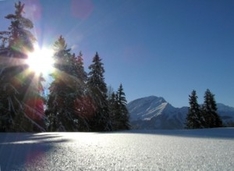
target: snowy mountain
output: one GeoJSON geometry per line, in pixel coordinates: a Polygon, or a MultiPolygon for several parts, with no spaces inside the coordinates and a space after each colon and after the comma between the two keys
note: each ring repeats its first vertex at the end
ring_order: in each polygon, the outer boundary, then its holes
{"type": "MultiPolygon", "coordinates": [[[[133,129],[179,129],[184,128],[184,124],[186,119],[186,116],[188,111],[188,107],[176,108],[174,107],[163,98],[154,96],[150,96],[148,97],[140,98],[130,102],[127,106],[128,109],[130,114],[130,121],[133,129]]],[[[234,123],[234,108],[225,105],[220,103],[217,104],[218,109],[218,113],[219,113],[224,123],[227,124],[234,123]]]]}

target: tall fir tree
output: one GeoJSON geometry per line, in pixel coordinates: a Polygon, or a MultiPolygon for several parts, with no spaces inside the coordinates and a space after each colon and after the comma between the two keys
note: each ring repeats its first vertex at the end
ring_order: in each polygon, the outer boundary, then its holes
{"type": "Polygon", "coordinates": [[[191,129],[202,128],[204,123],[203,119],[201,115],[200,105],[198,104],[197,99],[198,98],[196,94],[196,92],[194,89],[191,94],[190,96],[189,94],[189,103],[190,105],[188,113],[186,119],[186,128],[191,129]]]}
{"type": "Polygon", "coordinates": [[[33,23],[28,19],[23,16],[24,11],[24,4],[20,2],[15,3],[15,13],[7,15],[5,18],[10,20],[11,23],[7,31],[0,32],[0,36],[2,43],[0,50],[0,83],[1,81],[0,90],[0,126],[2,131],[44,131],[44,127],[43,120],[44,119],[43,100],[40,94],[42,89],[41,82],[44,79],[41,77],[36,77],[34,73],[28,71],[28,66],[25,62],[28,57],[27,54],[33,51],[33,44],[36,40],[30,31],[33,27],[33,23]]]}
{"type": "Polygon", "coordinates": [[[202,107],[202,113],[204,118],[205,124],[204,126],[208,128],[221,127],[222,127],[222,121],[220,117],[217,112],[217,107],[216,102],[214,96],[215,95],[211,93],[209,89],[207,89],[204,96],[204,103],[202,107]]]}
{"type": "Polygon", "coordinates": [[[74,61],[74,55],[71,54],[70,49],[68,49],[64,38],[61,35],[58,40],[54,43],[54,47],[55,55],[54,53],[55,67],[57,70],[52,74],[53,81],[49,88],[50,93],[48,98],[47,105],[46,115],[47,115],[49,121],[48,126],[49,131],[78,131],[78,117],[75,113],[74,103],[77,96],[77,92],[79,89],[79,82],[76,78],[76,67],[74,61]]]}
{"type": "Polygon", "coordinates": [[[125,95],[122,84],[120,84],[120,85],[117,92],[115,94],[113,91],[111,98],[109,98],[109,107],[110,111],[111,119],[112,126],[114,131],[121,130],[126,130],[130,129],[129,117],[129,113],[126,106],[127,104],[126,98],[125,95]]]}
{"type": "Polygon", "coordinates": [[[109,108],[110,118],[112,126],[112,130],[115,131],[119,130],[120,120],[119,121],[120,112],[119,107],[120,109],[118,102],[117,94],[114,92],[112,92],[112,95],[108,97],[108,106],[109,108]]]}
{"type": "Polygon", "coordinates": [[[130,129],[129,117],[129,113],[126,106],[127,105],[127,101],[125,95],[122,84],[121,83],[117,92],[117,100],[119,107],[119,111],[118,113],[120,114],[119,117],[120,124],[118,129],[121,130],[126,130],[130,129]]]}
{"type": "Polygon", "coordinates": [[[87,85],[90,98],[91,97],[94,109],[94,112],[89,120],[91,131],[108,131],[112,129],[109,111],[108,105],[107,94],[107,88],[106,84],[104,80],[104,72],[105,72],[102,61],[98,54],[99,53],[96,53],[93,59],[92,63],[89,67],[90,71],[88,74],[87,85]]]}
{"type": "Polygon", "coordinates": [[[83,59],[81,51],[77,57],[76,57],[74,53],[72,56],[72,66],[74,71],[73,72],[73,76],[74,76],[76,80],[76,84],[78,84],[79,88],[77,91],[78,91],[78,96],[81,97],[85,95],[86,90],[87,74],[84,69],[84,66],[83,59]]]}
{"type": "Polygon", "coordinates": [[[77,96],[74,103],[76,112],[76,116],[78,116],[78,130],[81,131],[90,131],[90,127],[88,121],[90,113],[92,113],[93,106],[91,104],[90,98],[88,97],[86,84],[87,80],[87,74],[84,69],[83,56],[81,51],[77,57],[76,58],[74,53],[73,55],[73,62],[75,70],[75,76],[77,80],[78,86],[79,84],[79,88],[77,91],[77,96]]]}
{"type": "Polygon", "coordinates": [[[112,126],[112,130],[114,131],[117,130],[117,126],[115,125],[118,124],[114,121],[116,121],[116,115],[118,107],[118,105],[116,97],[116,93],[114,91],[113,87],[109,85],[107,89],[107,96],[109,111],[110,117],[110,121],[112,126]]]}

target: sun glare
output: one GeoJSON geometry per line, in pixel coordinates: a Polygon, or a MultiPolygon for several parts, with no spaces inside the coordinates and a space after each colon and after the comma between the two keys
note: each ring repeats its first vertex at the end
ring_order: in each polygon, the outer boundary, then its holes
{"type": "Polygon", "coordinates": [[[27,64],[29,65],[29,68],[37,74],[43,73],[41,74],[45,75],[43,74],[48,74],[52,72],[53,71],[53,67],[54,61],[52,57],[53,55],[53,50],[45,48],[40,49],[39,47],[34,47],[34,51],[32,53],[28,54],[27,64]]]}

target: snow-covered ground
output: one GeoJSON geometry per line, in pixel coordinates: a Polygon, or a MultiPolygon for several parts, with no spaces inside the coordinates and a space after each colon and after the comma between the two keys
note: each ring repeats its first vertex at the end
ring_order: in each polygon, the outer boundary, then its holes
{"type": "Polygon", "coordinates": [[[40,170],[45,171],[49,170],[53,171],[68,170],[133,170],[158,171],[171,170],[208,170],[206,171],[234,170],[234,128],[224,128],[220,129],[186,130],[177,130],[131,131],[111,133],[39,133],[35,134],[27,133],[0,133],[0,171],[19,170],[40,170]]]}

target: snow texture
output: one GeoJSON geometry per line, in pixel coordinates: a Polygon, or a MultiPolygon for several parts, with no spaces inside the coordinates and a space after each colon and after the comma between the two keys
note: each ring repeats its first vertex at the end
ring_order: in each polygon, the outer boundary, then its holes
{"type": "Polygon", "coordinates": [[[183,171],[192,170],[208,171],[233,170],[234,166],[234,128],[224,128],[220,129],[186,130],[143,130],[109,133],[18,133],[0,133],[0,171],[23,170],[31,170],[35,171],[40,170],[44,171],[49,170],[54,171],[61,170],[59,171],[97,170],[122,171],[120,170],[158,171],[168,171],[178,170],[183,171]]]}

